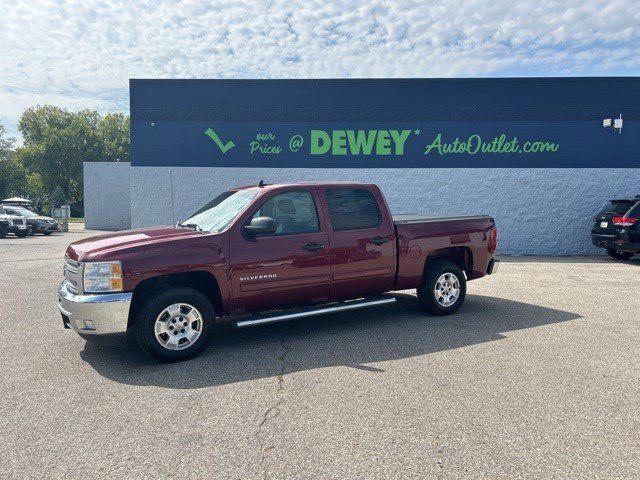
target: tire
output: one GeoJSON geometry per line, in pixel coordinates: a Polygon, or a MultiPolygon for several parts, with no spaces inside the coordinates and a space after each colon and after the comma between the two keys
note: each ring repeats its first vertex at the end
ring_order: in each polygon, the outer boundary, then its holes
{"type": "Polygon", "coordinates": [[[134,326],[136,340],[142,350],[151,357],[162,362],[175,362],[190,359],[200,354],[209,345],[215,322],[215,312],[213,306],[206,296],[195,290],[183,287],[165,287],[154,291],[139,309],[138,307],[134,326]],[[157,319],[163,332],[157,337],[155,331],[157,319]],[[195,337],[195,326],[200,326],[199,334],[195,337]],[[162,339],[170,346],[163,346],[162,339]],[[173,307],[171,312],[167,311],[168,307],[173,307]],[[163,316],[166,320],[162,321],[163,316]]]}
{"type": "Polygon", "coordinates": [[[43,233],[43,235],[48,236],[52,234],[54,232],[49,231],[45,231],[41,233],[43,233]]]}
{"type": "Polygon", "coordinates": [[[435,260],[428,263],[422,281],[417,290],[417,296],[420,306],[428,313],[438,316],[450,315],[456,312],[463,304],[466,294],[466,281],[464,273],[459,266],[452,262],[445,260],[435,260]],[[442,293],[438,297],[436,290],[442,293]],[[456,295],[454,299],[452,295],[456,295]]]}
{"type": "Polygon", "coordinates": [[[627,260],[633,257],[634,253],[633,252],[629,252],[619,251],[615,249],[611,248],[607,248],[606,251],[609,256],[617,260],[627,260]]]}
{"type": "Polygon", "coordinates": [[[31,236],[35,236],[35,227],[31,226],[28,229],[28,235],[31,236]]]}
{"type": "Polygon", "coordinates": [[[27,235],[28,231],[26,230],[22,231],[18,231],[14,234],[19,238],[25,238],[27,235]]]}
{"type": "Polygon", "coordinates": [[[6,238],[7,234],[7,230],[6,226],[0,225],[0,238],[6,238]]]}

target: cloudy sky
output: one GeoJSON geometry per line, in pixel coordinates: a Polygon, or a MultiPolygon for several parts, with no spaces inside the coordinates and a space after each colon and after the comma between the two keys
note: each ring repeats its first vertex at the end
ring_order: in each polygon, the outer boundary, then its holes
{"type": "Polygon", "coordinates": [[[72,1],[0,0],[0,118],[12,135],[17,135],[16,121],[26,107],[47,103],[74,109],[89,107],[101,111],[128,111],[128,78],[165,78],[428,77],[598,75],[640,75],[640,6],[638,0],[422,0],[369,1],[341,0],[167,1],[72,1]]]}

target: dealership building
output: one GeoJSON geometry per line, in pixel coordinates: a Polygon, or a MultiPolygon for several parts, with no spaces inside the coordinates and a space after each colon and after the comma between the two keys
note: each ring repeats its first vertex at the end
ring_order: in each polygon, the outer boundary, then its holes
{"type": "Polygon", "coordinates": [[[405,79],[303,80],[130,80],[131,137],[131,163],[85,163],[85,227],[106,230],[175,224],[225,190],[239,185],[316,180],[342,180],[372,182],[381,186],[393,213],[420,213],[438,215],[490,214],[495,217],[500,233],[499,253],[565,255],[602,253],[591,246],[589,234],[593,215],[607,199],[640,195],[640,77],[598,78],[405,79]]]}

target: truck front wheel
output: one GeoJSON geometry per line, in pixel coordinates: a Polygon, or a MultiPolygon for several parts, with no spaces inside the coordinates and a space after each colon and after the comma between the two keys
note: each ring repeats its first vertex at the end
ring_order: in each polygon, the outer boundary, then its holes
{"type": "Polygon", "coordinates": [[[193,289],[181,287],[164,287],[152,293],[142,306],[138,307],[134,325],[137,341],[143,351],[150,356],[162,362],[173,362],[186,360],[195,357],[205,349],[210,341],[215,320],[215,311],[210,301],[201,293],[193,289]]]}
{"type": "Polygon", "coordinates": [[[424,310],[429,313],[440,316],[453,314],[460,308],[464,300],[466,293],[466,280],[463,272],[455,263],[445,260],[435,260],[428,263],[422,281],[417,290],[417,295],[419,303],[424,310]]]}

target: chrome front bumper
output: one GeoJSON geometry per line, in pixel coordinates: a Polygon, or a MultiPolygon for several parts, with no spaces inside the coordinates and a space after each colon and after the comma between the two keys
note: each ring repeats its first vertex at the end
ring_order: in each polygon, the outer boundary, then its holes
{"type": "Polygon", "coordinates": [[[74,294],[68,290],[66,280],[60,286],[58,292],[58,309],[60,310],[65,328],[70,328],[83,335],[109,335],[125,333],[127,329],[128,319],[132,296],[132,293],[94,294],[74,294]]]}

